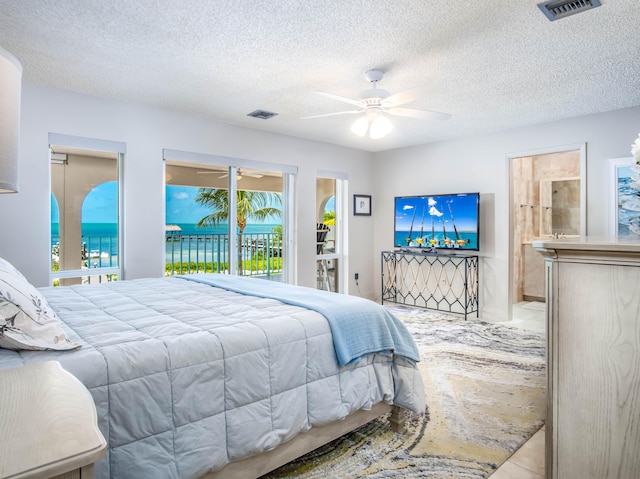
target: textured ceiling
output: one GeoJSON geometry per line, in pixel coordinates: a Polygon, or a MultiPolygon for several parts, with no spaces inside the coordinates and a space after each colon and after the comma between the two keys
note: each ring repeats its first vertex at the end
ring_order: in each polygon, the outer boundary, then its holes
{"type": "Polygon", "coordinates": [[[602,7],[550,23],[532,0],[494,0],[487,2],[468,0],[208,0],[0,0],[0,46],[13,53],[23,63],[25,81],[103,97],[147,104],[234,124],[372,151],[377,151],[640,105],[640,0],[602,0],[602,7]],[[453,119],[443,122],[392,117],[394,132],[379,141],[354,136],[348,128],[355,118],[352,114],[307,120],[300,117],[354,109],[351,105],[313,93],[318,90],[354,98],[369,87],[363,72],[376,67],[387,72],[378,86],[392,93],[423,86],[424,97],[404,106],[450,113],[453,119]],[[279,114],[267,121],[245,116],[258,108],[279,114]]]}

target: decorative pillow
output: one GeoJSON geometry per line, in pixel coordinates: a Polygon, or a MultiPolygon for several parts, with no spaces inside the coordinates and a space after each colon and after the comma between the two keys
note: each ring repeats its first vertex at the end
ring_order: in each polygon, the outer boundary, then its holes
{"type": "Polygon", "coordinates": [[[68,340],[59,323],[59,319],[42,294],[12,265],[0,257],[0,347],[15,350],[23,349],[32,350],[43,350],[47,349],[62,350],[72,349],[80,347],[80,343],[73,343],[68,340]]]}

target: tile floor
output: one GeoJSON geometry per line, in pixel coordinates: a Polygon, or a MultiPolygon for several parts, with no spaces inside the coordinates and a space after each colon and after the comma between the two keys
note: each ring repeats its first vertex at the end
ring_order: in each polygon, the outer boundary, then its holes
{"type": "MultiPolygon", "coordinates": [[[[545,432],[544,427],[535,434],[500,467],[491,475],[489,479],[545,479],[545,463],[544,456],[545,432]]],[[[503,324],[530,330],[545,331],[545,304],[537,302],[522,302],[513,306],[513,320],[503,324]]]]}

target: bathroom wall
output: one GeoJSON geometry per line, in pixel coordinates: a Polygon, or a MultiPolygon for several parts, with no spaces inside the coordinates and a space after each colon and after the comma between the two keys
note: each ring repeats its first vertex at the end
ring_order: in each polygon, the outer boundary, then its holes
{"type": "Polygon", "coordinates": [[[525,300],[544,301],[544,260],[531,246],[533,240],[542,237],[547,237],[554,233],[567,234],[580,234],[580,190],[579,181],[567,182],[558,182],[554,180],[580,177],[580,151],[576,150],[564,152],[517,158],[512,159],[513,225],[513,282],[513,303],[525,300]]]}
{"type": "MultiPolygon", "coordinates": [[[[540,235],[552,234],[567,235],[580,235],[580,179],[563,179],[561,180],[547,180],[541,183],[541,195],[542,197],[543,186],[549,185],[548,189],[551,195],[549,206],[544,209],[543,218],[545,213],[551,212],[550,221],[545,225],[544,220],[541,224],[541,228],[540,235]]],[[[541,208],[544,203],[541,200],[541,208]]]]}

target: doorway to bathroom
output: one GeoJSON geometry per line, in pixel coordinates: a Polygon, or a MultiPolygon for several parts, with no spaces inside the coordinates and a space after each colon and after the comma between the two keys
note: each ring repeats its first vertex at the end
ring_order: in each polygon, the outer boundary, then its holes
{"type": "Polygon", "coordinates": [[[510,284],[509,288],[510,316],[511,320],[523,320],[522,316],[544,316],[545,288],[544,259],[532,246],[534,240],[567,237],[575,237],[586,234],[586,145],[580,144],[516,154],[509,156],[510,198],[510,284]]]}

